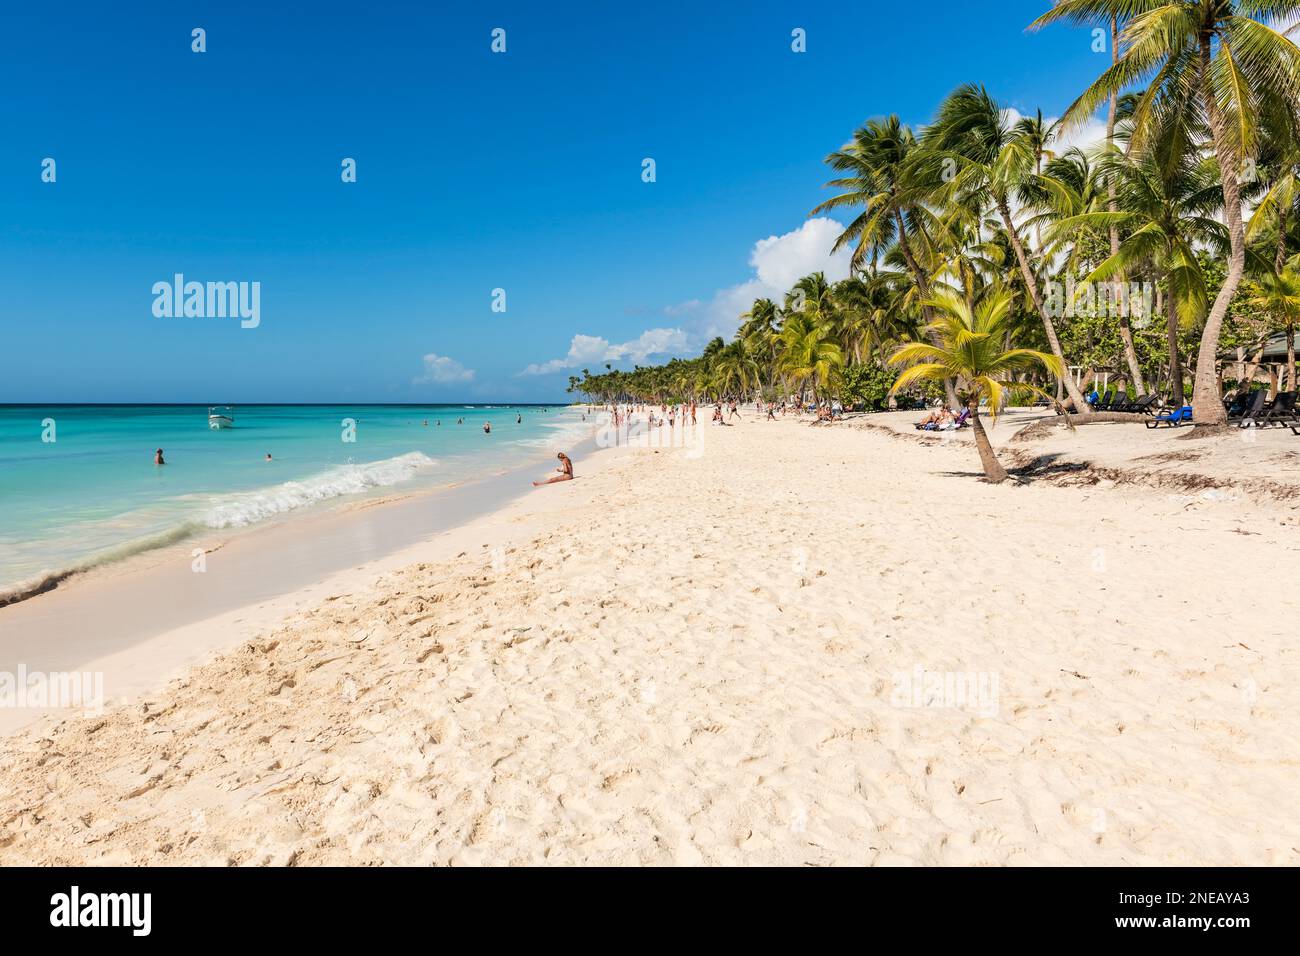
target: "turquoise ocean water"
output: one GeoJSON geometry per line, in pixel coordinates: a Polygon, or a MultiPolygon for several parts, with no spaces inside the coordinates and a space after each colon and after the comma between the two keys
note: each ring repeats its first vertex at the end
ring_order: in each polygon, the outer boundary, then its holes
{"type": "Polygon", "coordinates": [[[42,575],[102,564],[208,532],[248,528],[359,500],[467,480],[536,460],[544,471],[544,459],[569,448],[589,431],[579,410],[562,406],[458,405],[396,406],[235,406],[233,429],[209,430],[206,406],[32,406],[0,406],[0,591],[42,575]],[[154,450],[163,447],[166,466],[154,465],[154,450]],[[492,424],[491,435],[483,433],[483,422],[492,424]],[[352,432],[343,420],[356,422],[352,432]]]}

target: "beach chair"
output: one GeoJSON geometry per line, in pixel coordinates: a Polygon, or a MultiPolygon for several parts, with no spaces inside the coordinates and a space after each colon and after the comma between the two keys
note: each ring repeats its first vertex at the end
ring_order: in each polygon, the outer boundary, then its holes
{"type": "MultiPolygon", "coordinates": [[[[1250,412],[1238,422],[1238,428],[1282,426],[1288,425],[1295,412],[1296,392],[1284,392],[1278,394],[1272,402],[1262,402],[1257,399],[1250,412]]],[[[1262,389],[1258,394],[1265,394],[1262,389]]]]}
{"type": "Polygon", "coordinates": [[[1230,418],[1236,418],[1242,416],[1253,399],[1252,393],[1248,390],[1235,393],[1223,399],[1223,405],[1230,418]]]}
{"type": "Polygon", "coordinates": [[[1133,413],[1144,414],[1153,416],[1157,413],[1160,400],[1158,396],[1148,394],[1141,396],[1130,406],[1128,410],[1133,413]]]}
{"type": "Polygon", "coordinates": [[[1269,427],[1285,428],[1289,425],[1300,423],[1300,419],[1296,415],[1296,392],[1284,392],[1273,400],[1273,404],[1269,408],[1269,427]]]}
{"type": "Polygon", "coordinates": [[[1229,409],[1229,420],[1243,422],[1248,419],[1252,419],[1263,411],[1267,402],[1267,390],[1261,389],[1240,396],[1232,405],[1237,409],[1235,414],[1229,409]]]}
{"type": "Polygon", "coordinates": [[[1184,406],[1179,409],[1156,415],[1145,423],[1146,428],[1158,428],[1164,425],[1172,427],[1177,427],[1192,421],[1192,406],[1184,406]]]}

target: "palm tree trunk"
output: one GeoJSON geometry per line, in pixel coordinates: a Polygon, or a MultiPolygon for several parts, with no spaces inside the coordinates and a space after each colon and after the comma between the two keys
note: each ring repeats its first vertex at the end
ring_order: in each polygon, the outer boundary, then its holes
{"type": "Polygon", "coordinates": [[[1262,346],[1251,359],[1242,379],[1248,387],[1254,383],[1259,368],[1262,363],[1263,357],[1263,348],[1262,346]]]}
{"type": "Polygon", "coordinates": [[[1297,390],[1296,373],[1297,375],[1295,341],[1295,328],[1294,324],[1288,324],[1286,328],[1287,370],[1288,389],[1293,392],[1297,390]]]}
{"type": "Polygon", "coordinates": [[[1200,83],[1221,180],[1224,199],[1224,215],[1229,233],[1230,253],[1224,282],[1207,317],[1199,346],[1193,395],[1194,416],[1198,425],[1221,425],[1227,422],[1227,412],[1222,402],[1216,369],[1218,348],[1223,321],[1244,274],[1245,264],[1245,240],[1235,154],[1226,134],[1225,123],[1211,81],[1211,34],[1203,33],[1200,38],[1200,83]]]}
{"type": "Polygon", "coordinates": [[[1275,253],[1274,267],[1276,272],[1281,273],[1285,267],[1286,255],[1286,235],[1287,213],[1286,203],[1281,203],[1278,209],[1278,238],[1275,253]]]}
{"type": "MultiPolygon", "coordinates": [[[[1044,307],[1038,285],[1031,269],[1020,238],[1014,226],[1009,207],[1004,199],[999,199],[997,203],[1001,217],[1018,260],[1024,280],[1029,291],[1035,308],[1042,320],[1051,351],[1064,365],[1065,361],[1054,324],[1044,307]]],[[[1060,380],[1073,403],[1076,414],[1087,415],[1091,413],[1091,409],[1067,369],[1063,369],[1063,375],[1060,380]]]]}
{"type": "MultiPolygon", "coordinates": [[[[1035,250],[1037,255],[1042,256],[1043,252],[1043,248],[1040,222],[1035,222],[1035,250]]],[[[1035,175],[1041,177],[1042,172],[1042,153],[1041,148],[1036,148],[1035,159],[1035,175]]],[[[1112,102],[1114,102],[1114,96],[1112,96],[1112,102]]]]}
{"type": "MultiPolygon", "coordinates": [[[[1135,348],[1128,311],[1121,298],[1119,321],[1119,331],[1125,358],[1137,394],[1145,394],[1146,388],[1135,348]]],[[[1107,124],[1107,145],[1113,148],[1117,111],[1117,92],[1112,92],[1110,97],[1107,124]]],[[[1110,25],[1111,31],[1112,65],[1119,63],[1119,37],[1118,18],[1112,15],[1110,25]]],[[[1117,212],[1116,190],[1114,180],[1108,178],[1108,208],[1111,213],[1117,212]]],[[[1111,256],[1117,255],[1119,250],[1119,239],[1118,228],[1111,224],[1109,231],[1111,256]]],[[[1122,284],[1126,281],[1122,272],[1116,280],[1122,284]]]]}
{"type": "Polygon", "coordinates": [[[1119,330],[1126,362],[1137,394],[1146,394],[1147,388],[1136,353],[1130,320],[1125,307],[1121,306],[1121,310],[1119,318],[1119,330]]]}
{"type": "MultiPolygon", "coordinates": [[[[1169,368],[1171,395],[1171,404],[1176,408],[1181,408],[1185,403],[1185,395],[1183,381],[1183,373],[1179,354],[1178,343],[1179,320],[1177,312],[1177,305],[1174,295],[1166,295],[1167,321],[1167,336],[1169,356],[1169,368]]],[[[1172,275],[1169,280],[1172,288],[1172,275]]]]}
{"type": "Polygon", "coordinates": [[[1009,476],[996,457],[990,441],[984,429],[978,409],[978,399],[976,398],[967,404],[973,429],[975,442],[985,474],[987,480],[992,483],[999,483],[1005,481],[1009,476]]]}

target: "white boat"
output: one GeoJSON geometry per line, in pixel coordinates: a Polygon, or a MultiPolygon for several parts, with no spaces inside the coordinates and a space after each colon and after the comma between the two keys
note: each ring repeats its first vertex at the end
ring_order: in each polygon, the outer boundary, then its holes
{"type": "Polygon", "coordinates": [[[210,429],[221,429],[232,428],[234,424],[234,412],[232,406],[216,406],[208,408],[208,423],[210,429]]]}

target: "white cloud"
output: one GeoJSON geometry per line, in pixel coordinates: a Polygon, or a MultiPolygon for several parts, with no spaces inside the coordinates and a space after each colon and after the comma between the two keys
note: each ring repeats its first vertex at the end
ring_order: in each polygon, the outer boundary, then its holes
{"type": "Polygon", "coordinates": [[[684,302],[667,306],[662,309],[663,313],[668,316],[677,316],[692,313],[698,310],[703,304],[699,299],[692,299],[684,302]]]}
{"type": "Polygon", "coordinates": [[[756,274],[744,282],[717,291],[706,310],[697,331],[706,339],[719,335],[729,339],[739,325],[739,315],[749,309],[756,298],[770,298],[779,303],[797,280],[813,272],[822,271],[830,283],[848,278],[851,250],[846,247],[832,254],[832,247],[844,229],[843,225],[830,218],[820,217],[808,220],[795,230],[758,240],[750,251],[749,262],[756,274]]]}
{"type": "Polygon", "coordinates": [[[446,356],[441,356],[435,353],[430,353],[423,357],[424,373],[413,380],[413,384],[448,384],[473,381],[475,374],[475,370],[466,368],[459,362],[446,356]]]}
{"type": "Polygon", "coordinates": [[[526,375],[544,375],[593,363],[612,362],[627,359],[638,364],[650,356],[685,351],[688,339],[682,329],[655,328],[644,331],[638,338],[619,344],[612,344],[603,337],[580,334],[574,335],[566,356],[541,363],[530,364],[519,374],[526,375]]]}
{"type": "Polygon", "coordinates": [[[1054,140],[1050,147],[1053,153],[1059,156],[1071,148],[1080,148],[1086,155],[1106,141],[1106,122],[1095,118],[1090,118],[1081,125],[1066,130],[1054,140]]]}
{"type": "Polygon", "coordinates": [[[681,329],[657,328],[644,331],[638,338],[610,348],[616,353],[618,358],[628,358],[635,362],[641,362],[651,355],[660,355],[682,350],[687,346],[686,337],[681,329]]]}
{"type": "Polygon", "coordinates": [[[707,303],[696,298],[662,308],[668,316],[689,316],[686,328],[656,328],[645,331],[636,339],[616,345],[602,337],[580,334],[574,335],[566,356],[527,366],[521,375],[542,375],[592,364],[628,360],[638,364],[655,355],[681,354],[715,336],[731,337],[739,324],[739,315],[749,309],[756,298],[767,297],[779,302],[799,278],[821,270],[831,283],[848,277],[851,252],[847,247],[832,255],[831,249],[844,227],[833,219],[821,217],[806,221],[792,231],[758,240],[752,247],[748,261],[755,274],[743,282],[717,291],[707,303]]]}

